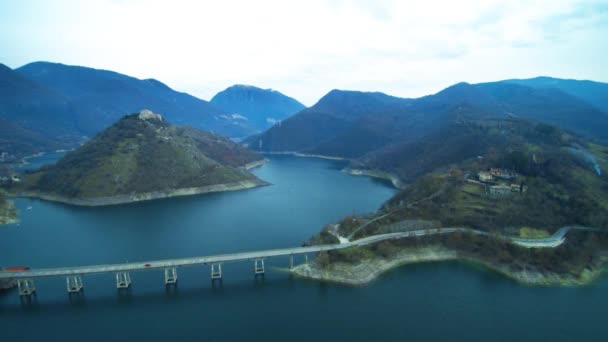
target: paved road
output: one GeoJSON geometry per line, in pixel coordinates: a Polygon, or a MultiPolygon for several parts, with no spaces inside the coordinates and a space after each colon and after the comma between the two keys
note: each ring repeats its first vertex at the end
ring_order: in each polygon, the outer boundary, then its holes
{"type": "MultiPolygon", "coordinates": [[[[177,259],[146,261],[128,263],[74,267],[42,269],[34,269],[26,271],[14,272],[0,271],[0,279],[14,279],[48,277],[78,275],[98,273],[111,273],[183,267],[266,258],[281,256],[297,255],[325,251],[336,250],[376,243],[381,241],[418,236],[452,233],[459,231],[465,233],[471,233],[481,235],[490,235],[489,233],[472,229],[455,227],[457,228],[448,228],[417,230],[376,235],[345,243],[258,251],[177,259]],[[146,264],[151,265],[146,268],[146,264]]],[[[560,229],[550,237],[543,239],[523,239],[511,237],[503,237],[520,246],[532,248],[552,248],[558,246],[565,241],[565,234],[572,229],[597,231],[601,230],[590,228],[569,226],[560,229]]]]}

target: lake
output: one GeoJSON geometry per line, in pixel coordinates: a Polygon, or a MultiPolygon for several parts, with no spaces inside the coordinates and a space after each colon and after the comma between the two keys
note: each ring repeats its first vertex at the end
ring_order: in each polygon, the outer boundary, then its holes
{"type": "MultiPolygon", "coordinates": [[[[538,288],[521,286],[495,273],[452,262],[409,266],[392,271],[367,286],[351,287],[293,278],[277,268],[288,266],[287,258],[267,259],[265,277],[254,278],[252,262],[224,263],[224,280],[211,284],[209,266],[179,269],[179,287],[166,290],[162,271],[133,272],[130,291],[117,291],[113,274],[84,276],[85,295],[68,297],[64,278],[36,279],[37,296],[31,303],[21,302],[15,290],[0,295],[0,324],[3,340],[33,341],[71,339],[82,341],[165,341],[169,339],[203,341],[240,340],[291,340],[314,341],[345,339],[357,341],[382,340],[607,340],[605,323],[608,304],[608,278],[588,286],[576,288],[538,288]]],[[[352,176],[339,172],[344,162],[291,157],[273,156],[270,162],[252,172],[274,185],[249,190],[160,200],[113,207],[82,208],[29,199],[17,199],[16,204],[20,211],[21,223],[0,227],[0,266],[25,265],[37,268],[151,260],[298,246],[325,225],[348,215],[369,213],[380,207],[395,191],[384,181],[352,176]]]]}

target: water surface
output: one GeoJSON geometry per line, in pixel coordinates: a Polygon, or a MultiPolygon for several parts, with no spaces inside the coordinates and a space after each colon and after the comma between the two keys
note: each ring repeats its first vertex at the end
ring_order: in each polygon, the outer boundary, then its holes
{"type": "MultiPolygon", "coordinates": [[[[129,292],[117,292],[112,274],[84,276],[85,295],[68,297],[63,278],[36,280],[38,294],[32,303],[21,303],[15,291],[0,296],[0,325],[3,339],[31,341],[73,339],[85,341],[248,340],[294,340],[311,341],[345,339],[357,341],[382,340],[605,340],[608,336],[604,325],[608,303],[608,281],[602,280],[590,286],[578,288],[533,288],[521,286],[493,273],[454,263],[427,264],[401,268],[364,287],[349,287],[299,279],[270,268],[287,266],[286,257],[268,260],[266,277],[255,279],[251,262],[224,264],[224,282],[211,284],[208,266],[180,269],[178,290],[166,291],[162,271],[132,272],[133,286],[129,292]]],[[[17,200],[21,223],[0,228],[0,264],[46,267],[185,257],[259,249],[296,246],[326,225],[346,215],[372,212],[395,192],[388,184],[368,178],[351,176],[339,172],[342,162],[276,156],[268,164],[253,171],[274,185],[244,191],[168,199],[106,208],[81,208],[28,199],[17,200]]]]}

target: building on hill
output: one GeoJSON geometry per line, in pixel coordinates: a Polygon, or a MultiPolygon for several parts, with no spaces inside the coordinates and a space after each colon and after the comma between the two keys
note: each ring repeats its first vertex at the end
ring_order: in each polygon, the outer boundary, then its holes
{"type": "Polygon", "coordinates": [[[479,181],[484,182],[489,182],[493,180],[493,177],[491,173],[486,171],[482,171],[478,173],[478,177],[479,181]]]}
{"type": "Polygon", "coordinates": [[[138,117],[142,120],[154,120],[163,121],[162,116],[159,114],[153,113],[152,111],[145,109],[140,111],[138,117]]]}
{"type": "Polygon", "coordinates": [[[523,193],[527,191],[527,186],[526,186],[522,184],[521,185],[515,184],[511,184],[510,187],[512,191],[512,192],[519,193],[523,193]]]}
{"type": "Polygon", "coordinates": [[[504,179],[513,179],[517,177],[516,173],[510,170],[497,168],[491,168],[490,173],[492,176],[497,178],[504,179]]]}
{"type": "Polygon", "coordinates": [[[489,187],[489,191],[490,195],[499,196],[503,196],[508,195],[512,193],[512,189],[511,186],[510,186],[502,184],[500,185],[494,185],[489,187]]]}

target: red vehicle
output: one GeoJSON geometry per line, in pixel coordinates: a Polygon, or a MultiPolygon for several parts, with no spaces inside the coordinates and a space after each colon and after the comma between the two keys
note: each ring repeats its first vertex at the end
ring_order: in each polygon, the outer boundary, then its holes
{"type": "Polygon", "coordinates": [[[22,266],[10,266],[5,268],[5,271],[12,272],[16,272],[25,271],[30,269],[30,267],[22,266]]]}

